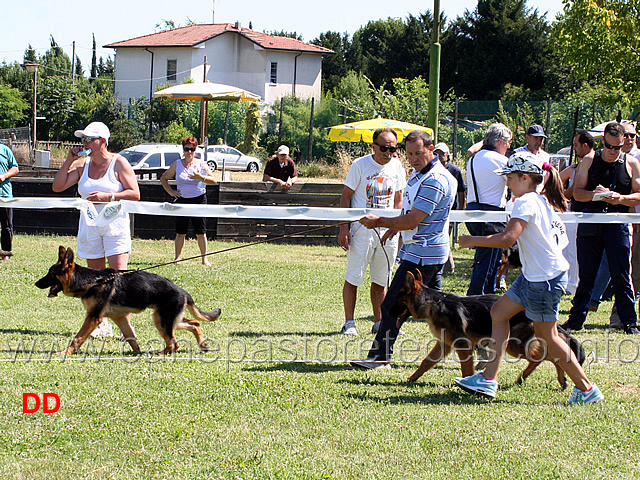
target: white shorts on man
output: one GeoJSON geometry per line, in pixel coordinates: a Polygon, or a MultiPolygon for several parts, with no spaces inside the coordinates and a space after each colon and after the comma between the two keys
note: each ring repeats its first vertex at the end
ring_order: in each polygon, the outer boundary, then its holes
{"type": "Polygon", "coordinates": [[[347,270],[345,276],[346,281],[357,287],[363,284],[367,268],[369,267],[371,282],[384,287],[389,285],[390,280],[398,249],[398,234],[386,241],[384,247],[379,243],[386,230],[384,228],[369,230],[359,223],[354,222],[350,227],[351,243],[347,255],[347,270]]]}

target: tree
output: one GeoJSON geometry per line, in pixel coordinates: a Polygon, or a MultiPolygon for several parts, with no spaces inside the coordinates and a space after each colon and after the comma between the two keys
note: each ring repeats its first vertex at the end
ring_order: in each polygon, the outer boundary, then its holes
{"type": "Polygon", "coordinates": [[[278,31],[264,32],[270,35],[277,36],[292,38],[298,40],[303,41],[303,37],[302,34],[298,34],[297,32],[288,32],[284,30],[283,30],[278,31]]]}
{"type": "Polygon", "coordinates": [[[71,77],[72,65],[71,59],[65,54],[63,49],[57,43],[52,35],[50,37],[50,49],[47,50],[40,62],[45,68],[39,70],[39,76],[46,77],[50,75],[57,76],[66,76],[71,77]]]}
{"type": "Polygon", "coordinates": [[[74,104],[75,91],[70,78],[61,76],[51,76],[44,77],[39,83],[38,88],[38,114],[46,118],[42,121],[38,122],[39,132],[38,137],[54,140],[62,140],[70,137],[74,129],[71,125],[71,120],[74,104]]]}
{"type": "Polygon", "coordinates": [[[7,85],[0,84],[0,105],[3,105],[0,109],[0,128],[11,128],[20,126],[26,117],[25,113],[29,108],[29,104],[23,97],[21,92],[17,89],[7,85]]]}
{"type": "Polygon", "coordinates": [[[235,147],[243,153],[248,155],[258,151],[259,149],[258,144],[260,133],[263,123],[258,105],[254,102],[251,102],[246,114],[245,123],[245,139],[235,147]]]}
{"type": "Polygon", "coordinates": [[[473,100],[492,99],[499,98],[505,85],[510,84],[527,88],[544,97],[545,81],[545,60],[551,52],[549,41],[549,26],[544,16],[540,16],[537,9],[526,8],[526,0],[479,0],[476,9],[472,12],[466,11],[462,17],[457,17],[442,35],[441,88],[446,91],[453,88],[458,96],[464,96],[473,100]]]}
{"type": "Polygon", "coordinates": [[[95,34],[92,34],[93,40],[92,56],[91,71],[90,80],[93,81],[97,76],[97,49],[95,37],[95,34]]]}
{"type": "Polygon", "coordinates": [[[640,76],[640,0],[563,0],[564,10],[553,27],[553,46],[562,63],[566,65],[571,76],[591,86],[601,85],[603,94],[599,100],[612,105],[619,103],[627,106],[631,101],[637,111],[640,101],[640,94],[637,88],[637,80],[640,76]]]}
{"type": "Polygon", "coordinates": [[[342,34],[332,31],[328,31],[320,34],[320,36],[312,41],[313,44],[327,48],[335,52],[333,55],[324,55],[322,59],[322,86],[324,92],[332,91],[353,67],[347,63],[346,55],[350,45],[349,35],[346,33],[342,34]]]}

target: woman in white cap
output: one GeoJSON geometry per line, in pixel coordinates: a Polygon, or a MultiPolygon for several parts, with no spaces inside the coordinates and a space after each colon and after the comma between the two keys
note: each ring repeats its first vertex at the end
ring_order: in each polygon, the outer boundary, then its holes
{"type": "MultiPolygon", "coordinates": [[[[559,337],[557,324],[560,299],[566,290],[569,265],[561,253],[568,240],[563,223],[554,211],[566,211],[567,204],[559,174],[550,164],[528,152],[518,152],[511,156],[506,165],[495,173],[506,176],[507,184],[515,199],[509,221],[504,232],[486,236],[459,236],[459,247],[468,248],[476,246],[502,248],[518,243],[522,264],[522,273],[505,294],[491,308],[492,326],[492,343],[495,353],[484,371],[464,378],[455,378],[454,382],[465,391],[495,398],[498,385],[496,378],[509,336],[509,320],[518,312],[525,311],[527,317],[533,321],[536,337],[545,343],[543,348],[567,374],[576,385],[569,400],[570,405],[599,403],[604,397],[597,386],[591,383],[568,345],[559,337]],[[542,194],[537,193],[536,187],[541,184],[544,172],[548,173],[542,194]]],[[[532,355],[541,355],[537,350],[532,355]]]]}
{"type": "MultiPolygon", "coordinates": [[[[107,150],[110,133],[109,129],[103,122],[92,122],[84,130],[75,130],[75,136],[82,139],[83,147],[71,147],[67,158],[54,178],[52,186],[53,192],[63,192],[77,183],[79,193],[82,198],[93,202],[98,213],[110,202],[125,200],[137,201],[141,198],[135,174],[131,166],[125,158],[107,150]]],[[[77,255],[87,260],[87,266],[96,269],[105,269],[107,261],[110,268],[121,270],[127,269],[132,242],[128,215],[116,219],[105,226],[89,226],[82,214],[79,222],[77,255]]],[[[110,336],[111,326],[106,319],[97,327],[95,336],[110,336]]]]}

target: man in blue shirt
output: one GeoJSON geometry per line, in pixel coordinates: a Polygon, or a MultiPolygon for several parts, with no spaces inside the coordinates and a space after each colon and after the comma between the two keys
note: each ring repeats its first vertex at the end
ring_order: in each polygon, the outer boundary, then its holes
{"type": "Polygon", "coordinates": [[[403,244],[399,253],[401,261],[392,281],[382,306],[382,323],[366,360],[350,362],[353,366],[366,369],[389,367],[394,344],[399,332],[396,321],[389,312],[396,302],[398,293],[404,287],[407,272],[420,270],[425,284],[432,288],[440,289],[442,268],[448,257],[450,247],[448,232],[450,211],[457,193],[458,183],[434,155],[434,145],[430,135],[422,131],[413,131],[405,139],[406,155],[414,170],[404,191],[401,216],[389,218],[380,217],[370,214],[359,220],[368,229],[380,227],[390,228],[383,237],[382,241],[398,232],[402,232],[403,244]]]}
{"type": "MultiPolygon", "coordinates": [[[[9,179],[18,173],[18,165],[12,150],[4,144],[0,143],[0,197],[5,198],[12,198],[12,186],[9,179]]],[[[0,255],[3,261],[9,260],[12,248],[12,208],[6,208],[0,202],[0,247],[2,251],[0,255]]]]}

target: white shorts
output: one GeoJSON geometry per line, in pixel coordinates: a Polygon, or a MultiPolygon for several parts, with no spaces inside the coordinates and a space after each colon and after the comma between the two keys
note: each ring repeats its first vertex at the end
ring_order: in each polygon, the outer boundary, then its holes
{"type": "MultiPolygon", "coordinates": [[[[372,283],[382,286],[388,286],[395,261],[398,245],[398,234],[386,241],[384,246],[380,246],[380,240],[374,231],[366,228],[362,225],[356,222],[351,225],[350,231],[351,235],[351,242],[347,254],[347,269],[345,280],[356,287],[362,285],[367,267],[370,266],[370,275],[372,283]]],[[[381,238],[387,229],[378,229],[381,238]]]]}
{"type": "Polygon", "coordinates": [[[132,240],[131,240],[129,216],[128,213],[126,216],[116,219],[107,225],[102,227],[86,225],[83,214],[80,217],[77,244],[77,256],[84,259],[93,259],[104,258],[115,255],[131,252],[132,240]]]}

